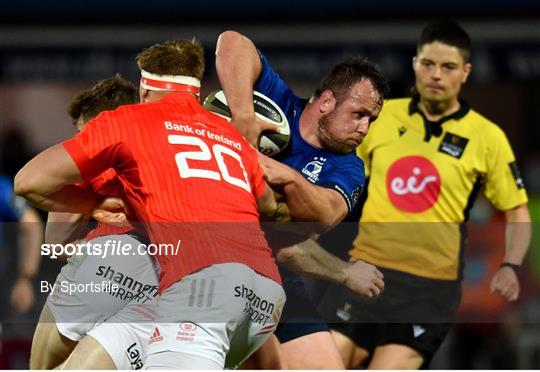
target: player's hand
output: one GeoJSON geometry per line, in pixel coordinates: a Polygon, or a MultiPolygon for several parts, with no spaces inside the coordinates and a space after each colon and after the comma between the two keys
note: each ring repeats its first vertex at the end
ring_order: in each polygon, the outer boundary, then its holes
{"type": "Polygon", "coordinates": [[[126,206],[122,199],[114,197],[106,197],[94,208],[92,212],[92,216],[95,220],[99,222],[116,226],[125,226],[129,225],[127,217],[128,211],[126,206]]]}
{"type": "Polygon", "coordinates": [[[263,154],[259,153],[259,163],[262,169],[264,174],[264,178],[269,185],[274,189],[275,188],[279,192],[286,183],[290,182],[292,177],[294,177],[297,173],[296,171],[286,165],[275,160],[263,154]]]}
{"type": "Polygon", "coordinates": [[[352,263],[348,263],[345,270],[346,278],[343,284],[348,288],[367,300],[373,301],[378,298],[384,289],[384,276],[375,266],[361,261],[357,261],[352,263]]]}
{"type": "Polygon", "coordinates": [[[11,291],[10,298],[10,304],[15,314],[19,314],[27,312],[31,308],[35,301],[35,296],[32,283],[30,279],[25,277],[20,277],[16,279],[16,280],[11,291]]]}
{"type": "Polygon", "coordinates": [[[496,273],[492,279],[490,289],[492,293],[500,293],[506,300],[511,301],[515,301],[519,296],[520,288],[519,281],[515,272],[511,267],[501,267],[496,273]]]}
{"type": "Polygon", "coordinates": [[[235,117],[231,120],[231,124],[236,127],[244,138],[252,145],[257,148],[259,143],[260,137],[263,131],[272,131],[274,132],[278,130],[277,126],[264,120],[259,118],[254,114],[248,114],[235,117]]]}

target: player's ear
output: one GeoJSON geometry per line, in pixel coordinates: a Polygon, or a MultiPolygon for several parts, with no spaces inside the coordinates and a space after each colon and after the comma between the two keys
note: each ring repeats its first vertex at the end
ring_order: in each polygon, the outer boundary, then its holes
{"type": "Polygon", "coordinates": [[[139,88],[139,93],[140,101],[141,103],[146,102],[147,102],[149,91],[150,90],[140,87],[139,88]]]}
{"type": "Polygon", "coordinates": [[[414,71],[416,71],[416,69],[418,61],[418,57],[416,56],[414,56],[412,60],[412,66],[414,71]]]}
{"type": "Polygon", "coordinates": [[[462,81],[462,83],[466,83],[467,80],[470,73],[472,69],[472,67],[471,63],[465,63],[464,66],[464,77],[462,81]]]}
{"type": "Polygon", "coordinates": [[[326,90],[321,93],[319,100],[319,109],[320,113],[324,115],[329,113],[333,111],[335,107],[336,103],[336,100],[334,95],[332,91],[330,90],[326,90]]]}

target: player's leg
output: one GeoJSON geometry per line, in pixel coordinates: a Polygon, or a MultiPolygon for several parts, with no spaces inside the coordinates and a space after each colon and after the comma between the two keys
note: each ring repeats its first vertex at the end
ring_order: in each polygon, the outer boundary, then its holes
{"type": "Polygon", "coordinates": [[[399,273],[385,273],[385,280],[391,280],[393,285],[387,284],[390,290],[382,300],[380,306],[375,305],[373,309],[384,314],[384,319],[389,321],[385,324],[380,324],[376,346],[368,369],[415,369],[427,367],[433,356],[443,342],[451,327],[451,321],[459,303],[461,292],[459,282],[438,282],[425,279],[412,277],[399,273]],[[392,301],[395,306],[391,307],[392,301]]]}
{"type": "Polygon", "coordinates": [[[85,255],[69,257],[67,264],[63,266],[61,271],[56,279],[52,293],[48,297],[41,313],[39,321],[34,334],[31,350],[30,369],[52,369],[65,361],[83,335],[99,317],[99,313],[90,311],[84,303],[93,302],[85,298],[85,293],[77,292],[72,294],[62,290],[64,284],[83,284],[90,281],[94,271],[95,266],[92,259],[85,255]],[[94,313],[94,319],[91,318],[94,313]]]}
{"type": "Polygon", "coordinates": [[[77,342],[69,339],[61,334],[58,329],[54,318],[51,313],[46,303],[43,308],[33,338],[30,359],[30,369],[52,369],[63,363],[76,346],[77,342]]]}
{"type": "Polygon", "coordinates": [[[287,300],[280,323],[275,333],[281,344],[287,367],[291,369],[345,369],[327,326],[320,316],[310,296],[307,292],[301,277],[290,271],[280,268],[287,300]]]}
{"type": "Polygon", "coordinates": [[[84,345],[76,347],[62,368],[67,369],[75,368],[88,369],[117,369],[122,370],[141,369],[146,355],[146,350],[156,313],[156,306],[155,289],[158,285],[158,268],[150,256],[144,255],[130,258],[133,266],[138,269],[129,273],[132,277],[141,291],[136,294],[129,303],[106,321],[92,328],[83,339],[84,345]],[[80,360],[85,360],[81,365],[80,360]]]}
{"type": "Polygon", "coordinates": [[[276,336],[272,335],[259,349],[240,366],[240,369],[248,369],[253,370],[253,369],[276,370],[289,369],[286,363],[285,357],[280,343],[276,336]]]}
{"type": "MultiPolygon", "coordinates": [[[[32,347],[31,367],[39,368],[52,368],[57,366],[66,359],[70,352],[74,351],[76,343],[80,339],[97,324],[117,313],[130,303],[150,302],[157,294],[157,276],[153,261],[150,256],[142,254],[131,256],[127,259],[119,255],[112,255],[105,258],[94,255],[73,256],[63,268],[56,281],[53,293],[48,297],[46,306],[49,319],[41,320],[37,328],[32,347]],[[100,283],[105,279],[113,282],[120,287],[117,292],[95,292],[77,291],[69,293],[62,289],[70,285],[76,285],[92,283],[100,283]],[[119,282],[119,277],[125,279],[119,282]]],[[[132,235],[116,235],[97,238],[88,243],[105,245],[108,240],[119,241],[124,245],[138,246],[141,242],[132,235]]],[[[85,352],[86,349],[78,349],[77,353],[85,352]]],[[[91,347],[92,343],[86,342],[86,346],[91,347]]]]}
{"type": "Polygon", "coordinates": [[[436,352],[444,340],[451,327],[451,323],[441,322],[431,322],[429,323],[398,323],[380,324],[379,338],[368,368],[371,369],[417,369],[427,367],[436,352]]]}
{"type": "Polygon", "coordinates": [[[113,319],[99,325],[91,330],[81,341],[73,351],[69,357],[59,369],[116,369],[120,370],[141,369],[146,355],[146,349],[152,328],[152,323],[149,323],[148,319],[132,319],[138,322],[130,323],[121,320],[121,317],[113,317],[113,319]]]}
{"type": "Polygon", "coordinates": [[[356,345],[356,344],[351,338],[344,334],[339,331],[332,329],[332,336],[337,349],[341,357],[346,369],[353,369],[357,368],[365,363],[371,354],[365,349],[356,345]]]}
{"type": "Polygon", "coordinates": [[[423,365],[425,360],[423,355],[421,353],[409,346],[401,344],[385,344],[387,345],[378,346],[375,350],[372,358],[368,366],[368,369],[385,370],[395,370],[393,369],[406,370],[418,369],[423,365]]]}
{"type": "Polygon", "coordinates": [[[318,308],[321,315],[327,322],[332,331],[332,336],[346,369],[353,369],[365,366],[369,358],[372,354],[378,338],[379,329],[376,319],[366,309],[360,297],[355,293],[342,286],[336,285],[330,285],[318,308]],[[374,325],[368,322],[375,321],[374,325]]]}
{"type": "Polygon", "coordinates": [[[345,369],[345,367],[334,342],[331,333],[326,330],[321,332],[311,333],[288,341],[282,344],[283,353],[286,357],[286,362],[289,369],[345,369]]]}
{"type": "Polygon", "coordinates": [[[87,335],[81,339],[66,361],[61,365],[59,369],[75,370],[78,369],[86,370],[93,369],[116,369],[116,366],[112,359],[107,352],[98,341],[91,336],[87,335]]]}

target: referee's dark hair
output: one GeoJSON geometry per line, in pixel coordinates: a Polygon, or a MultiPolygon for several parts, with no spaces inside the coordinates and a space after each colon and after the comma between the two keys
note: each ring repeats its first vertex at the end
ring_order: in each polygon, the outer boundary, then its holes
{"type": "Polygon", "coordinates": [[[454,21],[439,21],[428,24],[423,30],[417,45],[417,52],[420,53],[420,51],[425,44],[429,44],[437,41],[450,46],[458,48],[465,63],[470,62],[471,40],[467,32],[454,21]]]}

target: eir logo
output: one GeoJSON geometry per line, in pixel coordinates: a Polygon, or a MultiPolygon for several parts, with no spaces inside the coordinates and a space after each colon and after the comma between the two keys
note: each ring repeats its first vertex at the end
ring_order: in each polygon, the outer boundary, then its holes
{"type": "Polygon", "coordinates": [[[429,160],[424,157],[418,156],[408,156],[395,161],[389,168],[386,178],[386,183],[388,196],[391,202],[399,209],[406,212],[417,213],[422,212],[432,207],[437,201],[440,195],[441,189],[441,182],[439,173],[437,169],[429,160]]]}

